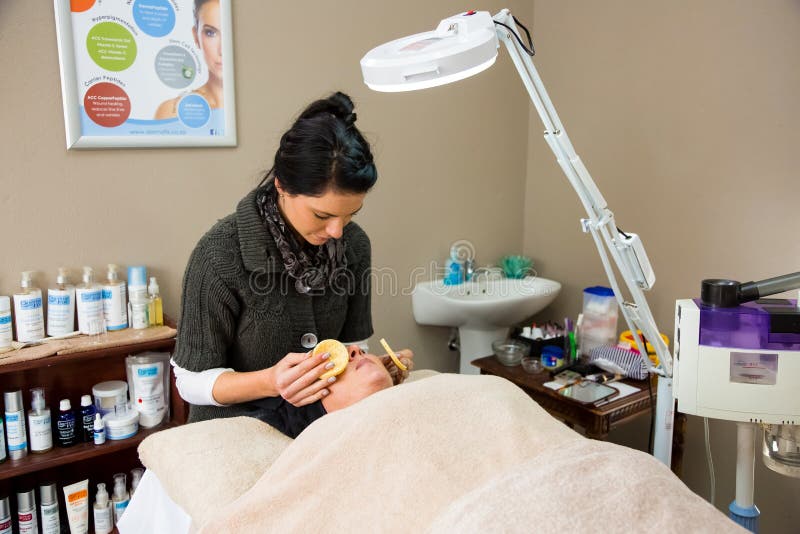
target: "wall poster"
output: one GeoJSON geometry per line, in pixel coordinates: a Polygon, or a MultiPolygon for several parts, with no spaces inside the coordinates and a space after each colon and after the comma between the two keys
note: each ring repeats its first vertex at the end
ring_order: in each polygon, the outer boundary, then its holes
{"type": "Polygon", "coordinates": [[[231,19],[231,0],[54,0],[66,134],[67,148],[218,146],[236,146],[236,137],[231,19]]]}

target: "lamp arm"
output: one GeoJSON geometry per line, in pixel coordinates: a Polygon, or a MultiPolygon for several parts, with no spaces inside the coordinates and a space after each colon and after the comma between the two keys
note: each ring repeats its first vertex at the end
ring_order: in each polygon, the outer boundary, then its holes
{"type": "MultiPolygon", "coordinates": [[[[650,371],[659,375],[658,404],[656,411],[656,436],[653,454],[666,465],[670,464],[672,426],[674,403],[672,392],[673,358],[661,336],[642,290],[651,288],[654,278],[641,242],[619,232],[612,213],[588,171],[575,151],[530,57],[504,26],[496,25],[498,38],[506,47],[545,128],[544,138],[587,212],[588,218],[582,220],[583,231],[591,234],[625,321],[633,336],[640,354],[647,355],[646,346],[636,330],[641,331],[654,348],[659,359],[659,366],[653,366],[648,358],[644,358],[650,371]],[[632,301],[625,300],[616,279],[611,260],[612,259],[625,284],[632,301]]],[[[504,9],[492,18],[519,34],[510,10],[504,9]]]]}

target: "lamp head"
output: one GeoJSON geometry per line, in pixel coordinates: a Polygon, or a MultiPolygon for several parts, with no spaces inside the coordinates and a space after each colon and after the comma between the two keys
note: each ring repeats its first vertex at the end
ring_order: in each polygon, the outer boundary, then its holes
{"type": "Polygon", "coordinates": [[[499,44],[493,19],[487,11],[468,11],[441,21],[435,30],[404,37],[381,45],[368,52],[360,62],[365,83],[373,90],[385,92],[409,91],[438,86],[460,80],[482,72],[494,64],[499,44]]]}

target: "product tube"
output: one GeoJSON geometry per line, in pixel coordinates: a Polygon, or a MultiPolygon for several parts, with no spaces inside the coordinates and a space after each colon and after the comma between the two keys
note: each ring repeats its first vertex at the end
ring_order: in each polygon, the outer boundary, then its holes
{"type": "Polygon", "coordinates": [[[9,453],[9,457],[13,460],[22,458],[28,455],[28,446],[24,411],[21,390],[4,392],[6,432],[9,453]]]}
{"type": "Polygon", "coordinates": [[[67,515],[71,534],[88,534],[88,479],[63,487],[67,511],[67,515]]]}
{"type": "Polygon", "coordinates": [[[134,329],[144,329],[149,327],[148,309],[149,305],[146,268],[143,266],[128,266],[128,289],[129,305],[128,312],[130,325],[134,329]]]}
{"type": "Polygon", "coordinates": [[[60,521],[58,505],[57,488],[55,483],[40,486],[40,505],[41,527],[42,534],[60,534],[60,521]]]}
{"type": "Polygon", "coordinates": [[[32,488],[30,491],[17,492],[17,512],[18,528],[19,534],[38,534],[38,524],[36,506],[35,493],[32,488]]]}
{"type": "MultiPolygon", "coordinates": [[[[0,463],[4,462],[7,458],[6,449],[5,432],[4,427],[4,423],[2,419],[0,419],[0,463]]],[[[0,534],[2,534],[2,532],[0,529],[0,534]]]]}
{"type": "Polygon", "coordinates": [[[11,512],[9,500],[10,499],[6,496],[0,498],[0,534],[12,534],[12,525],[11,512]]]}

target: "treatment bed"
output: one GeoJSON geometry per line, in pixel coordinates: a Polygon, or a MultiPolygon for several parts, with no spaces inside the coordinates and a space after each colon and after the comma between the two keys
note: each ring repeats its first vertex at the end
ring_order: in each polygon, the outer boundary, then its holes
{"type": "Polygon", "coordinates": [[[149,472],[120,523],[120,533],[197,531],[204,533],[229,532],[617,532],[746,532],[704,500],[689,490],[671,471],[646,453],[609,443],[586,439],[549,415],[516,386],[497,376],[469,376],[416,371],[408,382],[377,393],[348,408],[323,416],[293,441],[257,419],[239,417],[196,423],[156,433],[141,443],[138,454],[149,472]]]}

